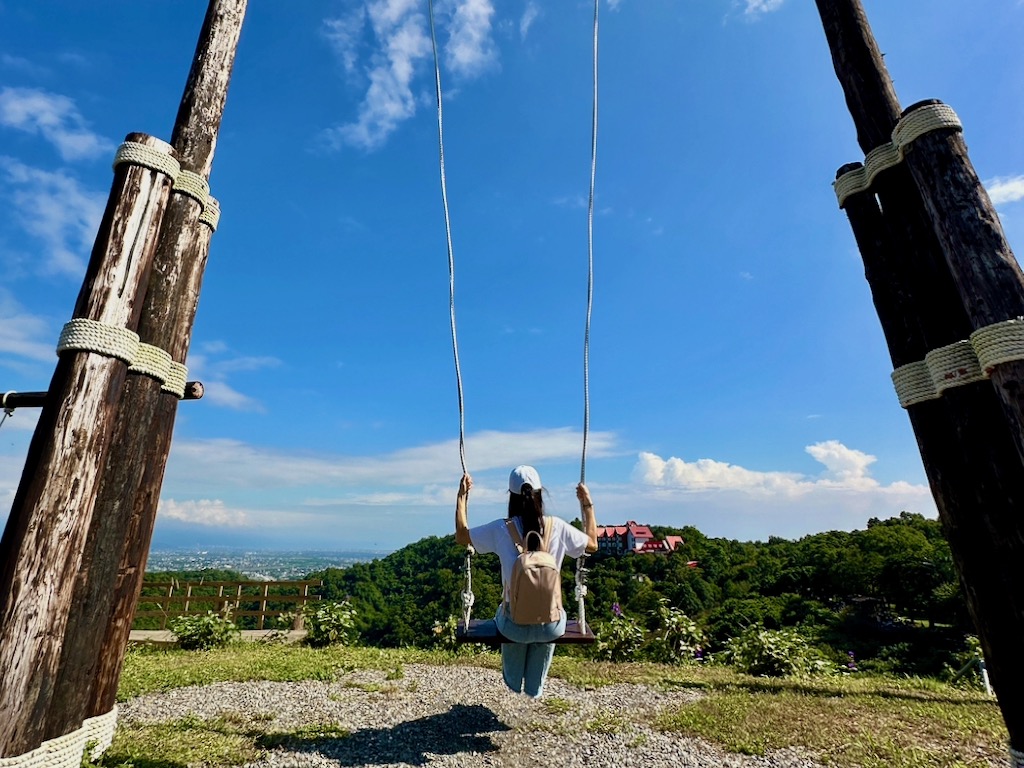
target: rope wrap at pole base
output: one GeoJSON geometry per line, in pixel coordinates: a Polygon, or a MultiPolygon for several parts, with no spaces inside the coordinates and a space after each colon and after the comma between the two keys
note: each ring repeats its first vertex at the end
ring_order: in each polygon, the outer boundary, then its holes
{"type": "Polygon", "coordinates": [[[90,758],[96,761],[111,744],[116,729],[117,715],[116,705],[110,712],[84,720],[82,726],[68,734],[45,741],[38,747],[20,756],[0,758],[0,768],[80,768],[87,747],[90,747],[90,758]]]}

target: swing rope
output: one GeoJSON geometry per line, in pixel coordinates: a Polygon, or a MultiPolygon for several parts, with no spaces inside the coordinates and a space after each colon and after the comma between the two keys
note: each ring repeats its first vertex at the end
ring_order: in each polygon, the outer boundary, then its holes
{"type": "Polygon", "coordinates": [[[433,0],[428,0],[429,19],[435,74],[435,81],[439,150],[440,181],[446,233],[449,271],[450,322],[452,345],[457,384],[459,416],[459,451],[463,475],[467,470],[465,448],[465,418],[463,389],[457,339],[455,308],[454,255],[446,182],[443,130],[443,112],[440,68],[435,29],[433,5],[433,0]]]}
{"type": "Polygon", "coordinates": [[[594,263],[593,254],[593,228],[596,170],[598,115],[598,32],[599,0],[595,0],[593,20],[593,80],[592,127],[590,181],[588,207],[588,267],[587,300],[583,361],[584,403],[583,436],[580,475],[580,483],[585,483],[586,462],[590,417],[589,370],[590,335],[593,298],[594,263]]]}

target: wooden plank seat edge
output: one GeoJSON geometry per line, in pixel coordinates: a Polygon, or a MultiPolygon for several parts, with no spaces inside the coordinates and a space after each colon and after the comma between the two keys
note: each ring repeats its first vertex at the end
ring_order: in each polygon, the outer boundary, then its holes
{"type": "MultiPolygon", "coordinates": [[[[511,642],[498,632],[493,620],[481,619],[472,619],[467,630],[463,621],[459,621],[456,636],[457,643],[479,643],[498,647],[501,643],[511,642]]],[[[597,639],[587,626],[582,628],[576,620],[569,620],[566,624],[566,629],[564,634],[553,642],[557,644],[585,644],[592,643],[597,639]]]]}

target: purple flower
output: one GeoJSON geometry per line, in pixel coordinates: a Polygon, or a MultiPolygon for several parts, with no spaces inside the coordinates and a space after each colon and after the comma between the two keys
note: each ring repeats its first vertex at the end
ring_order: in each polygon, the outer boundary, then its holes
{"type": "Polygon", "coordinates": [[[621,618],[623,614],[622,610],[619,604],[617,603],[613,603],[611,610],[613,614],[616,618],[621,618]]]}

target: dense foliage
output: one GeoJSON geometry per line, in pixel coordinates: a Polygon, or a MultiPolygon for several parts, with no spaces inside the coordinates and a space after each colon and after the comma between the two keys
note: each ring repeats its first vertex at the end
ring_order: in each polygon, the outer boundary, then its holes
{"type": "MultiPolygon", "coordinates": [[[[965,636],[972,631],[950,553],[937,521],[905,512],[897,518],[870,521],[864,530],[815,534],[796,540],[772,538],[765,542],[744,542],[706,537],[695,528],[654,528],[655,535],[679,534],[685,545],[670,555],[591,556],[588,560],[588,617],[603,640],[585,651],[608,658],[643,658],[671,660],[738,652],[734,638],[745,637],[746,646],[785,641],[789,658],[805,644],[841,667],[854,658],[861,669],[934,675],[955,665],[965,649],[965,636]],[[775,635],[753,635],[750,628],[787,632],[775,635]]],[[[429,537],[378,560],[310,575],[324,580],[323,597],[328,600],[349,600],[356,611],[355,626],[362,643],[385,646],[425,646],[437,643],[442,628],[461,612],[464,550],[451,537],[429,537]]],[[[473,558],[474,616],[493,616],[501,593],[497,559],[492,554],[473,558]]],[[[573,612],[571,560],[565,563],[566,606],[573,612]]]]}

